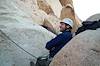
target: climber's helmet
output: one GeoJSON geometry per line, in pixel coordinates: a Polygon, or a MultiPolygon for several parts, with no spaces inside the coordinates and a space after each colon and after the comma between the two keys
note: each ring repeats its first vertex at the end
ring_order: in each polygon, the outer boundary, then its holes
{"type": "Polygon", "coordinates": [[[66,18],[64,19],[59,23],[61,24],[60,27],[60,31],[63,31],[67,29],[72,29],[73,27],[73,20],[70,19],[70,18],[66,18]]]}
{"type": "Polygon", "coordinates": [[[70,18],[66,18],[64,19],[59,23],[63,23],[62,22],[72,27],[73,29],[73,20],[70,19],[70,18]]]}

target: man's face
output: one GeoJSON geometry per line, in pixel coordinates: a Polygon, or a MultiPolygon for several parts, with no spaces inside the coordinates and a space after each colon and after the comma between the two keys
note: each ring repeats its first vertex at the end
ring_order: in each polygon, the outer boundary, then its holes
{"type": "Polygon", "coordinates": [[[60,25],[60,30],[61,32],[65,31],[65,30],[70,28],[70,26],[65,24],[66,23],[61,22],[60,25]]]}
{"type": "Polygon", "coordinates": [[[61,32],[65,30],[66,30],[66,24],[62,22],[60,24],[60,30],[61,32]]]}

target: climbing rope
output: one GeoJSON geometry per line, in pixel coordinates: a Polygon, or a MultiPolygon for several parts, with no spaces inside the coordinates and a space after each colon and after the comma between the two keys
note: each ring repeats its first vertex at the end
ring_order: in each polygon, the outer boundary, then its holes
{"type": "Polygon", "coordinates": [[[0,30],[3,35],[11,41],[18,47],[23,50],[23,51],[27,53],[36,59],[37,59],[37,57],[27,51],[19,45],[8,36],[1,30],[0,30]]]}

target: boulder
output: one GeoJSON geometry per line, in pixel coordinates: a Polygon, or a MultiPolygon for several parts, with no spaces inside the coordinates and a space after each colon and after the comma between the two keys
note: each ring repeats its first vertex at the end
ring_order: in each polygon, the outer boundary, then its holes
{"type": "Polygon", "coordinates": [[[95,14],[86,19],[88,21],[95,21],[100,20],[100,13],[96,13],[98,14],[95,14]]]}
{"type": "Polygon", "coordinates": [[[98,30],[88,30],[79,34],[73,38],[70,42],[63,47],[54,58],[50,65],[51,66],[100,66],[100,36],[99,32],[100,34],[100,29],[96,29],[98,30]]]}
{"type": "Polygon", "coordinates": [[[33,61],[34,63],[36,62],[36,58],[34,57],[38,57],[44,55],[48,55],[48,51],[45,48],[45,46],[46,42],[53,38],[55,35],[44,28],[38,25],[39,24],[34,24],[32,20],[30,19],[24,18],[21,16],[12,17],[13,15],[13,12],[11,17],[10,15],[12,14],[10,13],[11,14],[7,13],[9,14],[3,13],[1,13],[0,16],[0,60],[1,58],[0,62],[0,66],[31,66],[29,65],[30,61],[33,61]]]}
{"type": "Polygon", "coordinates": [[[33,26],[28,24],[26,25],[21,25],[21,22],[20,24],[19,22],[20,26],[15,23],[17,26],[14,25],[14,24],[6,26],[5,25],[5,29],[4,27],[0,27],[2,28],[0,31],[0,60],[1,58],[0,62],[0,66],[30,66],[30,62],[33,61],[35,63],[38,57],[41,56],[48,55],[48,51],[45,48],[45,46],[47,42],[48,41],[54,37],[55,35],[51,33],[45,29],[40,26],[36,25],[33,26]],[[16,26],[12,28],[13,25],[16,26]]]}
{"type": "MultiPolygon", "coordinates": [[[[38,9],[37,5],[35,9],[33,8],[35,7],[34,5],[36,4],[33,4],[34,7],[32,7],[32,5],[33,1],[34,3],[37,1],[29,0],[0,0],[0,60],[1,58],[0,62],[0,66],[30,66],[30,62],[33,61],[33,63],[35,63],[37,59],[37,57],[41,56],[48,55],[48,51],[45,48],[45,44],[54,37],[56,37],[54,36],[56,35],[51,32],[47,30],[41,26],[40,25],[39,23],[42,22],[43,19],[44,22],[44,18],[46,18],[42,16],[45,14],[47,15],[44,11],[38,10],[38,9]],[[41,19],[40,22],[39,22],[37,18],[35,18],[35,16],[39,17],[41,19]],[[33,15],[34,13],[34,17],[33,15]],[[34,20],[35,19],[37,20],[34,20]]],[[[42,24],[44,23],[40,23],[42,24]]]]}

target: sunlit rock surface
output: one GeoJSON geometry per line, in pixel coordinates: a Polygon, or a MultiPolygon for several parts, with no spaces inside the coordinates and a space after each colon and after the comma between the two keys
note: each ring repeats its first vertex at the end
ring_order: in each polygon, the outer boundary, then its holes
{"type": "Polygon", "coordinates": [[[98,30],[88,30],[84,32],[83,32],[76,36],[63,48],[62,49],[54,58],[50,65],[51,66],[100,66],[100,36],[99,32],[100,34],[100,29],[96,29],[98,30]]]}

